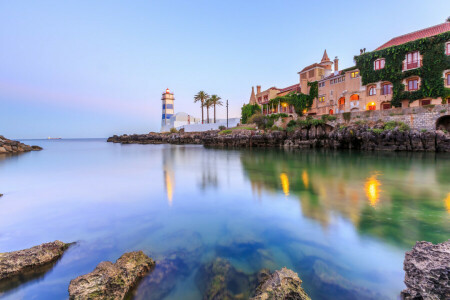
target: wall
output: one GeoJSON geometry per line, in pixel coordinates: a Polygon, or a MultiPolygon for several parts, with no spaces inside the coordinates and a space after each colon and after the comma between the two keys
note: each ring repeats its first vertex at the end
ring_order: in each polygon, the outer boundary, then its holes
{"type": "MultiPolygon", "coordinates": [[[[184,129],[185,132],[199,132],[211,130],[218,130],[220,126],[226,126],[227,124],[226,119],[220,119],[216,121],[218,123],[200,124],[196,124],[184,125],[176,128],[177,130],[184,129]]],[[[235,127],[240,123],[240,118],[229,118],[228,121],[228,128],[235,127]]]]}
{"type": "MultiPolygon", "coordinates": [[[[350,113],[351,117],[350,122],[363,121],[371,121],[375,122],[382,119],[384,122],[391,121],[401,121],[408,125],[413,129],[422,130],[420,129],[435,130],[436,128],[436,123],[439,118],[446,115],[450,115],[450,108],[449,104],[438,105],[427,107],[421,107],[397,108],[387,110],[367,111],[361,111],[350,113]]],[[[346,122],[343,117],[344,114],[336,114],[336,121],[326,122],[332,126],[336,126],[346,122]]],[[[312,116],[315,118],[320,119],[320,116],[312,116]]],[[[301,117],[301,119],[305,119],[307,117],[301,117]]]]}

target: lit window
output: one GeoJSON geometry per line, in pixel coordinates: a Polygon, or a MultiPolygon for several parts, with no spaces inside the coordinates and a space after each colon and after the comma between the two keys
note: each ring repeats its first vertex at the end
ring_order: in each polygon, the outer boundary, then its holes
{"type": "Polygon", "coordinates": [[[351,73],[351,78],[355,78],[359,77],[359,71],[356,71],[351,73]]]}
{"type": "Polygon", "coordinates": [[[381,94],[383,95],[387,95],[392,94],[392,84],[384,84],[383,86],[382,84],[381,94]]]}
{"type": "Polygon", "coordinates": [[[383,57],[382,59],[378,59],[374,61],[374,70],[379,70],[384,68],[385,64],[385,60],[383,57]]]}
{"type": "Polygon", "coordinates": [[[325,96],[321,96],[318,98],[319,102],[324,102],[325,100],[325,96]]]}
{"type": "Polygon", "coordinates": [[[408,80],[408,91],[411,91],[418,90],[418,79],[410,79],[412,80],[408,80]]]}
{"type": "Polygon", "coordinates": [[[376,90],[375,86],[371,86],[370,88],[369,86],[368,95],[371,96],[376,95],[376,90]]]}

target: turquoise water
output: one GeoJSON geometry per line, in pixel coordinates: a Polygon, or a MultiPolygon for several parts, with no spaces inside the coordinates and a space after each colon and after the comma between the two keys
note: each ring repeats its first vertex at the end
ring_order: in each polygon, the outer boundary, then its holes
{"type": "Polygon", "coordinates": [[[160,262],[159,267],[142,281],[135,292],[135,299],[201,299],[203,290],[198,269],[218,257],[226,259],[240,272],[250,275],[263,268],[274,270],[285,266],[298,272],[307,293],[315,299],[396,299],[403,288],[403,254],[418,240],[441,242],[450,238],[450,156],[430,153],[383,153],[284,151],[275,149],[231,150],[208,149],[195,145],[118,145],[99,140],[37,140],[24,142],[41,146],[46,150],[11,156],[0,156],[0,214],[0,252],[18,250],[57,239],[66,242],[76,242],[57,263],[38,274],[18,281],[0,283],[0,299],[66,299],[69,280],[93,270],[101,260],[115,261],[123,252],[141,250],[160,262]]]}

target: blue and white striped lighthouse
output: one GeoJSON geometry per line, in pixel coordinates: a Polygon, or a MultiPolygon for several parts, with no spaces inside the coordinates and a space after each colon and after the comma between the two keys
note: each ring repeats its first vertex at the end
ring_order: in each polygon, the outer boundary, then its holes
{"type": "Polygon", "coordinates": [[[170,118],[173,116],[174,112],[174,94],[170,92],[170,91],[167,87],[166,92],[162,94],[162,99],[161,97],[162,103],[162,116],[161,131],[165,131],[166,126],[170,124],[170,118]]]}

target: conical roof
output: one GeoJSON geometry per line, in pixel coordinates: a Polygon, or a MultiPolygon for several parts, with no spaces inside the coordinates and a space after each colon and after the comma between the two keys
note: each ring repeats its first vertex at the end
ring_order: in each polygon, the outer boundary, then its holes
{"type": "Polygon", "coordinates": [[[326,62],[330,61],[330,60],[327,54],[326,49],[325,49],[321,62],[326,62]]]}

